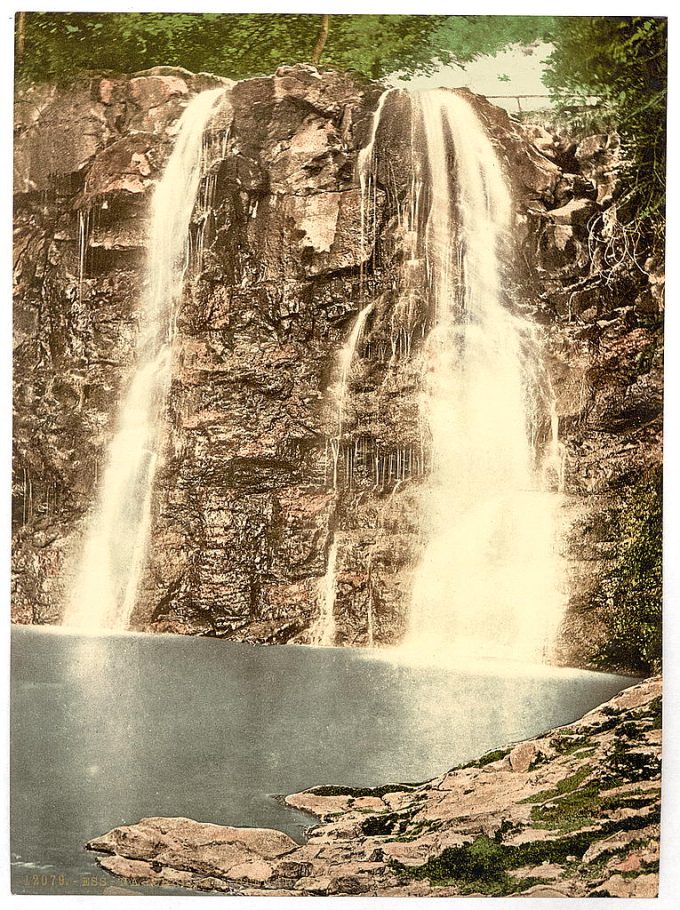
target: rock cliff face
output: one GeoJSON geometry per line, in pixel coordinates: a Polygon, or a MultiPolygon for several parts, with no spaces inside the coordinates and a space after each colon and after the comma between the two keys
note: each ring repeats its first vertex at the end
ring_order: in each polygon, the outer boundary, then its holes
{"type": "MultiPolygon", "coordinates": [[[[357,153],[367,145],[382,86],[301,65],[237,84],[205,139],[206,171],[194,217],[184,303],[177,317],[177,340],[163,451],[154,494],[151,550],[133,625],[138,628],[276,642],[308,640],[319,611],[331,547],[337,550],[336,643],[354,645],[397,641],[404,627],[413,557],[417,547],[417,490],[429,467],[418,423],[419,353],[432,316],[401,268],[408,242],[400,215],[411,178],[411,103],[401,91],[387,97],[375,140],[377,169],[371,193],[362,195],[357,174],[357,153]],[[341,433],[338,429],[339,354],[360,312],[371,303],[352,368],[341,433]]],[[[14,621],[58,623],[115,419],[117,396],[130,371],[144,265],[145,232],[152,188],[167,158],[182,105],[196,91],[220,83],[213,77],[160,68],[133,76],[96,78],[65,91],[44,85],[19,92],[16,105],[15,240],[14,621]]],[[[576,144],[535,127],[526,130],[484,99],[471,97],[492,132],[515,184],[523,259],[508,277],[520,306],[542,324],[565,457],[567,547],[573,575],[564,659],[587,664],[599,631],[592,596],[612,551],[612,523],[624,491],[660,459],[662,282],[654,262],[641,272],[630,255],[635,239],[620,227],[612,197],[618,153],[613,137],[595,136],[576,144]]]]}
{"type": "Polygon", "coordinates": [[[103,868],[132,882],[238,894],[427,896],[656,897],[658,888],[660,799],[661,685],[658,677],[626,690],[571,725],[491,753],[422,784],[393,784],[370,790],[318,787],[286,798],[287,804],[311,813],[321,820],[301,846],[279,831],[203,824],[186,818],[147,818],[134,825],[119,827],[88,843],[103,868]]]}

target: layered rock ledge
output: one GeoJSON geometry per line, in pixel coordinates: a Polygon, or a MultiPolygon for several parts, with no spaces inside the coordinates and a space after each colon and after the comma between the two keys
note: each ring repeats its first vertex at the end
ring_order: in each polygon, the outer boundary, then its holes
{"type": "Polygon", "coordinates": [[[657,676],[625,690],[574,723],[493,752],[419,785],[392,784],[373,789],[318,787],[285,798],[288,805],[316,815],[320,821],[302,846],[277,830],[227,827],[180,818],[147,818],[134,825],[119,827],[88,843],[103,869],[133,882],[243,895],[368,895],[397,896],[516,895],[548,897],[655,897],[658,889],[661,728],[661,680],[657,676]]]}

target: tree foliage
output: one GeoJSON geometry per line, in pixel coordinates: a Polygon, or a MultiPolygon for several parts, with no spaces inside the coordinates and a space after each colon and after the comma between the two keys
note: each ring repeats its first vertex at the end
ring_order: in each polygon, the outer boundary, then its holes
{"type": "MultiPolygon", "coordinates": [[[[92,14],[68,13],[28,13],[26,20],[26,52],[20,71],[21,78],[37,81],[49,80],[66,81],[83,71],[94,70],[136,71],[158,65],[181,66],[194,71],[208,71],[236,79],[271,73],[281,64],[311,61],[321,16],[301,14],[212,14],[114,13],[92,14]]],[[[331,19],[330,32],[323,58],[324,66],[358,71],[371,78],[378,78],[399,68],[415,69],[428,64],[432,56],[431,32],[447,17],[404,15],[333,15],[331,19]]]]}
{"type": "Polygon", "coordinates": [[[444,21],[432,30],[431,42],[440,60],[445,63],[469,61],[483,55],[494,55],[508,46],[518,44],[527,46],[539,41],[551,42],[555,31],[555,16],[460,15],[443,17],[444,21]]]}
{"type": "Polygon", "coordinates": [[[621,197],[618,202],[624,218],[636,219],[656,233],[662,225],[665,201],[667,49],[667,19],[659,17],[555,17],[552,39],[555,47],[545,79],[557,98],[578,95],[595,95],[608,111],[621,137],[625,159],[621,197]]]}
{"type": "MultiPolygon", "coordinates": [[[[269,73],[281,64],[311,61],[322,16],[305,14],[49,13],[26,13],[26,53],[19,70],[22,79],[66,81],[82,71],[103,69],[129,72],[157,65],[182,66],[194,71],[210,71],[236,79],[269,73]]],[[[328,67],[359,72],[374,80],[398,71],[407,75],[434,70],[442,64],[462,63],[484,54],[492,54],[511,43],[529,43],[552,34],[553,17],[352,14],[330,16],[330,30],[321,61],[328,67]]]]}

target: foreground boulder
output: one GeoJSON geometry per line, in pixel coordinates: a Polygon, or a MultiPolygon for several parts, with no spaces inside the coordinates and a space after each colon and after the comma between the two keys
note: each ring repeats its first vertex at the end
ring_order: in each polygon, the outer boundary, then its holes
{"type": "Polygon", "coordinates": [[[118,828],[88,843],[104,869],[133,882],[241,894],[365,894],[392,896],[520,895],[550,897],[655,897],[658,890],[661,722],[661,680],[657,676],[628,689],[569,726],[553,729],[538,738],[495,751],[419,786],[389,785],[373,789],[319,787],[287,797],[286,803],[323,819],[301,846],[279,831],[205,824],[182,818],[152,818],[118,828]]]}

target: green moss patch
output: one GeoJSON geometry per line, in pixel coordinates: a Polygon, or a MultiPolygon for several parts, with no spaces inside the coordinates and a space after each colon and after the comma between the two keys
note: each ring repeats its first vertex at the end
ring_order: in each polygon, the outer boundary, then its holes
{"type": "Polygon", "coordinates": [[[551,789],[539,792],[523,799],[519,804],[541,803],[549,801],[557,798],[578,788],[581,783],[591,774],[591,769],[587,767],[582,767],[572,774],[559,781],[555,787],[551,789]]]}
{"type": "Polygon", "coordinates": [[[660,729],[662,722],[662,696],[657,696],[648,703],[634,710],[631,714],[631,719],[641,724],[644,729],[660,729]]]}
{"type": "Polygon", "coordinates": [[[433,886],[454,885],[462,894],[476,892],[491,896],[516,893],[538,882],[538,879],[522,879],[514,878],[508,874],[507,851],[493,840],[485,836],[481,836],[469,844],[446,848],[439,856],[431,858],[428,862],[414,870],[410,870],[410,877],[420,879],[428,879],[433,886]]]}
{"type": "Polygon", "coordinates": [[[555,802],[532,808],[531,815],[532,822],[536,827],[569,831],[574,831],[591,824],[597,816],[601,800],[599,787],[594,782],[560,797],[555,802]]]}
{"type": "Polygon", "coordinates": [[[550,743],[554,750],[560,755],[571,754],[588,744],[590,741],[588,737],[584,735],[574,735],[576,734],[566,735],[563,731],[551,738],[550,743]]]}
{"type": "Polygon", "coordinates": [[[391,812],[383,814],[371,816],[362,822],[361,829],[363,834],[369,837],[395,835],[404,835],[413,817],[413,811],[408,810],[400,812],[391,812]]]}
{"type": "Polygon", "coordinates": [[[539,878],[517,878],[509,873],[527,866],[537,866],[545,862],[565,867],[565,873],[580,874],[585,870],[591,870],[591,864],[580,870],[584,854],[592,844],[616,832],[640,829],[658,820],[659,811],[642,816],[636,816],[616,822],[607,821],[594,830],[578,832],[548,840],[537,840],[518,845],[507,845],[483,835],[464,845],[446,848],[439,854],[418,867],[407,867],[393,860],[390,864],[394,871],[405,879],[428,879],[433,886],[454,885],[461,894],[476,892],[491,896],[515,894],[543,881],[539,878]]]}
{"type": "Polygon", "coordinates": [[[624,808],[631,809],[637,809],[644,808],[657,802],[659,798],[659,792],[638,790],[619,795],[612,796],[603,798],[601,804],[603,811],[611,811],[624,808]]]}
{"type": "Polygon", "coordinates": [[[393,784],[388,784],[373,788],[363,787],[323,786],[314,787],[305,792],[319,796],[326,797],[333,796],[345,796],[353,798],[368,797],[376,797],[380,798],[385,794],[405,791],[409,792],[422,785],[421,783],[397,783],[393,784]]]}
{"type": "Polygon", "coordinates": [[[496,840],[483,835],[468,844],[447,848],[418,868],[403,866],[396,862],[391,863],[395,871],[411,879],[428,879],[433,886],[454,885],[462,894],[476,892],[491,896],[515,894],[543,881],[539,878],[519,878],[508,873],[521,867],[539,865],[544,861],[563,865],[570,856],[581,858],[594,838],[592,832],[546,841],[538,841],[516,846],[502,845],[496,840]]]}
{"type": "Polygon", "coordinates": [[[457,766],[451,770],[460,770],[470,768],[479,768],[500,760],[507,756],[512,750],[512,746],[491,750],[485,753],[479,758],[457,766]]]}
{"type": "Polygon", "coordinates": [[[628,782],[652,780],[660,776],[661,768],[661,762],[654,754],[633,748],[629,748],[625,742],[617,738],[614,742],[613,748],[603,761],[603,774],[601,778],[602,783],[610,787],[617,786],[628,782]]]}

